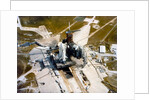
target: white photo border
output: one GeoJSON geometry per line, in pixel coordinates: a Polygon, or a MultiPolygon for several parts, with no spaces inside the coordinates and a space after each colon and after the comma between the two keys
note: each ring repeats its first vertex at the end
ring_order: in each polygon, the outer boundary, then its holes
{"type": "Polygon", "coordinates": [[[134,99],[134,41],[134,22],[135,14],[134,10],[129,11],[90,11],[84,10],[86,11],[2,11],[1,14],[1,71],[1,95],[2,99],[55,99],[123,99],[134,99]],[[89,94],[83,93],[72,93],[74,94],[68,93],[64,94],[56,93],[17,93],[17,84],[16,80],[17,76],[17,27],[17,16],[94,16],[92,15],[99,16],[117,16],[117,41],[118,55],[117,68],[118,66],[117,75],[117,93],[87,93],[89,94]],[[7,60],[8,56],[12,58],[8,64],[7,60]],[[125,61],[129,63],[128,64],[124,63],[125,61]],[[126,67],[120,67],[120,65],[126,67]],[[7,46],[10,45],[10,47],[7,46]],[[127,39],[124,38],[126,37],[127,39]],[[126,73],[124,72],[127,71],[126,73]],[[11,85],[10,83],[11,80],[11,85]]]}

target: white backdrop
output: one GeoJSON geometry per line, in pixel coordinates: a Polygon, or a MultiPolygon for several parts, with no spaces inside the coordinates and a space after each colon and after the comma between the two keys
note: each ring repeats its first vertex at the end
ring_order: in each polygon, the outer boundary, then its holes
{"type": "Polygon", "coordinates": [[[104,11],[110,10],[114,11],[118,10],[122,11],[123,10],[134,10],[135,12],[135,67],[135,93],[148,93],[149,89],[148,84],[148,44],[148,0],[126,0],[128,1],[122,0],[116,0],[114,1],[105,0],[101,1],[59,1],[43,1],[45,2],[40,1],[36,2],[32,1],[29,2],[25,1],[21,2],[17,1],[13,1],[11,4],[11,9],[14,10],[106,10],[104,11]],[[34,4],[34,8],[33,6],[34,4]]]}
{"type": "Polygon", "coordinates": [[[1,95],[2,99],[123,99],[134,99],[134,16],[135,12],[133,11],[2,11],[1,14],[1,95]],[[41,94],[31,93],[23,94],[17,93],[17,16],[94,16],[92,15],[99,16],[117,16],[117,37],[118,61],[117,65],[118,69],[117,73],[117,83],[118,93],[91,93],[87,94],[83,93],[65,94],[51,93],[39,93],[41,94]]]}

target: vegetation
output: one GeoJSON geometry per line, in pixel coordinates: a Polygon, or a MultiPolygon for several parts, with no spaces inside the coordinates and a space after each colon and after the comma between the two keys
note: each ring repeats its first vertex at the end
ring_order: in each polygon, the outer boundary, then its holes
{"type": "Polygon", "coordinates": [[[117,74],[113,74],[115,75],[105,77],[104,79],[105,80],[101,82],[109,88],[109,93],[113,93],[111,92],[116,93],[117,93],[117,74]]]}
{"type": "Polygon", "coordinates": [[[106,64],[109,70],[116,71],[117,71],[117,61],[116,60],[114,61],[106,62],[106,64]]]}

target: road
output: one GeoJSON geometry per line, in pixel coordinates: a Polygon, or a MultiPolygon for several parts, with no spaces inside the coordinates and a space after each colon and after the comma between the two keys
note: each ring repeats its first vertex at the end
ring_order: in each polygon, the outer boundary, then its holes
{"type": "Polygon", "coordinates": [[[63,80],[69,92],[72,93],[74,92],[68,80],[64,74],[64,73],[61,69],[59,72],[61,77],[62,77],[63,80]]]}
{"type": "Polygon", "coordinates": [[[77,83],[80,88],[80,89],[82,92],[83,93],[87,93],[86,89],[84,88],[76,73],[74,69],[74,67],[69,67],[70,71],[72,72],[73,76],[77,83]]]}
{"type": "Polygon", "coordinates": [[[108,53],[103,53],[105,54],[100,53],[97,55],[101,56],[110,57],[117,57],[117,55],[108,53]]]}

